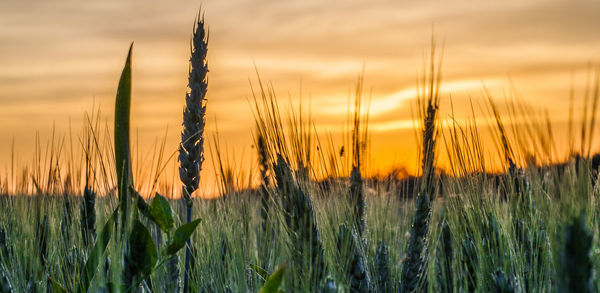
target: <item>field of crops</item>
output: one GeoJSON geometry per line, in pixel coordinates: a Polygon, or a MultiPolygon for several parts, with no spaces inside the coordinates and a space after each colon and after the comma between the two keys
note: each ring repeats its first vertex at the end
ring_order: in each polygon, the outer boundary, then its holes
{"type": "MultiPolygon", "coordinates": [[[[286,268],[282,286],[283,292],[339,292],[388,292],[402,291],[408,285],[430,292],[479,291],[512,292],[594,292],[598,285],[593,270],[599,265],[598,240],[594,236],[598,228],[597,205],[595,198],[598,194],[592,183],[594,178],[585,160],[579,166],[572,162],[563,168],[529,169],[519,190],[510,188],[511,176],[490,177],[475,175],[458,180],[449,180],[442,183],[444,193],[458,196],[431,201],[431,216],[423,198],[416,208],[413,201],[401,199],[403,191],[391,184],[366,182],[364,188],[370,192],[365,198],[366,208],[364,214],[366,225],[361,236],[355,217],[355,204],[350,199],[350,182],[344,180],[325,190],[314,184],[303,183],[301,190],[311,198],[312,209],[297,209],[299,214],[286,222],[287,206],[273,203],[266,219],[262,213],[258,192],[239,192],[217,200],[195,200],[193,214],[202,220],[192,237],[192,263],[190,269],[190,287],[192,292],[255,292],[264,285],[264,277],[283,264],[286,268]],[[313,224],[290,224],[303,218],[313,224]]],[[[67,291],[75,291],[87,257],[91,254],[92,244],[84,240],[94,229],[86,230],[85,208],[80,197],[43,196],[30,197],[7,196],[1,199],[2,292],[44,292],[49,285],[46,275],[64,285],[67,291]]],[[[123,277],[122,248],[113,240],[109,243],[106,254],[99,258],[98,271],[90,286],[91,292],[97,292],[123,277]]],[[[184,266],[181,257],[152,270],[149,278],[156,292],[175,292],[184,266]]],[[[118,204],[117,198],[97,198],[95,207],[97,234],[118,204]]],[[[153,225],[148,225],[156,247],[164,248],[168,239],[153,225]]],[[[185,203],[175,200],[172,205],[176,224],[183,223],[185,203]]],[[[272,196],[284,196],[272,190],[272,196]]]]}
{"type": "Polygon", "coordinates": [[[509,117],[531,117],[509,127],[493,101],[489,100],[495,147],[483,143],[477,124],[452,122],[441,128],[439,83],[441,77],[435,43],[417,88],[416,129],[419,139],[420,165],[418,176],[366,177],[363,165],[369,150],[368,102],[363,100],[361,78],[349,109],[347,138],[341,146],[319,140],[311,121],[301,110],[284,113],[269,86],[259,83],[250,106],[255,118],[255,147],[260,183],[239,187],[237,174],[219,159],[220,197],[205,200],[192,196],[198,189],[204,159],[207,88],[207,40],[203,19],[198,19],[194,32],[181,144],[177,156],[179,177],[168,183],[155,181],[165,161],[160,150],[152,161],[149,172],[133,171],[129,132],[131,100],[131,47],[129,51],[116,94],[114,129],[103,132],[96,117],[88,117],[86,128],[79,138],[82,159],[57,159],[62,143],[38,154],[39,166],[0,175],[0,292],[418,292],[597,292],[600,282],[593,272],[600,266],[597,174],[600,160],[592,155],[598,99],[598,85],[585,99],[582,123],[575,123],[571,109],[567,140],[573,140],[567,154],[561,156],[555,147],[557,136],[547,121],[538,121],[522,104],[513,104],[509,117]],[[491,152],[501,158],[500,173],[486,172],[486,160],[491,152]],[[436,164],[442,153],[447,159],[451,169],[443,172],[436,164]]]}

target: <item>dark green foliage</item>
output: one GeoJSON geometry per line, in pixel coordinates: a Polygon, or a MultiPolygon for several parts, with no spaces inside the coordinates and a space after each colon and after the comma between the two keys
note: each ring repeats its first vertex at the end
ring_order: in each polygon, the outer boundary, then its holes
{"type": "Polygon", "coordinates": [[[49,225],[48,216],[44,215],[42,219],[37,222],[35,234],[35,242],[36,252],[40,263],[42,268],[46,269],[46,264],[48,253],[48,249],[49,225]]]}
{"type": "Polygon", "coordinates": [[[158,253],[151,235],[147,228],[138,220],[135,220],[125,248],[123,275],[123,286],[126,290],[136,292],[142,284],[142,280],[148,281],[148,278],[153,271],[158,258],[158,253]]]}
{"type": "Polygon", "coordinates": [[[550,270],[549,265],[550,261],[548,260],[550,249],[549,237],[546,232],[544,223],[539,220],[531,219],[519,219],[516,214],[513,217],[513,226],[515,233],[515,237],[517,248],[523,257],[524,261],[523,266],[523,270],[524,288],[527,293],[531,287],[538,286],[543,282],[547,282],[549,277],[548,273],[550,270]]]}
{"type": "Polygon", "coordinates": [[[110,271],[111,259],[109,255],[106,255],[104,262],[103,267],[101,267],[102,270],[104,274],[104,276],[110,276],[110,271]]]}
{"type": "Polygon", "coordinates": [[[170,255],[177,253],[180,249],[184,247],[187,240],[189,239],[201,220],[198,219],[191,222],[178,227],[175,231],[171,241],[168,245],[166,252],[170,255]]]}
{"type": "Polygon", "coordinates": [[[333,278],[329,277],[327,277],[319,291],[319,293],[337,293],[338,291],[336,284],[333,278]]]}
{"type": "Polygon", "coordinates": [[[477,272],[479,265],[479,260],[476,247],[471,237],[468,237],[462,241],[462,262],[461,277],[463,284],[466,283],[466,292],[475,292],[477,285],[477,272]]]}
{"type": "Polygon", "coordinates": [[[131,61],[133,44],[131,44],[119,82],[115,101],[114,134],[115,162],[118,186],[119,205],[121,209],[121,217],[120,222],[122,232],[127,223],[128,209],[130,199],[129,196],[129,186],[133,185],[131,166],[131,159],[129,135],[130,135],[130,117],[131,95],[131,85],[132,81],[131,70],[131,61]]]}
{"type": "Polygon", "coordinates": [[[264,282],[266,281],[269,275],[267,271],[261,267],[254,264],[249,264],[249,269],[258,275],[260,279],[264,282]]]}
{"type": "Polygon", "coordinates": [[[593,233],[587,228],[585,212],[579,216],[572,219],[571,223],[566,226],[564,230],[564,245],[560,260],[562,272],[562,292],[595,292],[594,279],[594,273],[592,256],[593,238],[593,233]]]}
{"type": "MultiPolygon", "coordinates": [[[[125,239],[128,232],[129,225],[128,220],[130,215],[130,211],[129,207],[131,198],[130,186],[133,186],[131,159],[130,141],[129,137],[130,133],[130,117],[132,78],[132,54],[133,42],[129,49],[125,64],[119,82],[115,102],[114,125],[114,142],[115,162],[120,213],[120,218],[118,219],[119,229],[116,235],[125,239]]],[[[123,266],[123,278],[126,286],[130,284],[130,274],[133,270],[129,265],[131,264],[124,254],[123,266]]]]}
{"type": "Polygon", "coordinates": [[[118,213],[119,208],[117,207],[107,221],[103,227],[92,249],[88,255],[84,268],[81,274],[79,292],[87,292],[89,288],[90,284],[96,273],[98,267],[109,243],[112,237],[118,213]]]}
{"type": "Polygon", "coordinates": [[[64,198],[63,204],[64,206],[63,217],[62,215],[61,226],[61,233],[62,237],[66,240],[64,245],[70,245],[69,241],[71,238],[72,217],[73,213],[72,208],[71,197],[66,194],[62,197],[64,198]]]}
{"type": "Polygon", "coordinates": [[[363,183],[361,175],[359,168],[356,165],[352,170],[350,179],[351,183],[350,188],[350,201],[353,208],[355,224],[360,239],[364,239],[366,230],[366,220],[365,215],[366,203],[364,197],[364,192],[363,183]]]}
{"type": "Polygon", "coordinates": [[[141,222],[136,220],[134,223],[131,234],[129,238],[126,255],[128,261],[131,265],[130,269],[131,269],[134,276],[137,275],[146,276],[150,274],[158,258],[158,254],[153,240],[149,231],[141,222]]]}
{"type": "Polygon", "coordinates": [[[388,248],[384,241],[381,241],[378,246],[376,252],[375,260],[376,276],[376,284],[377,292],[385,293],[386,292],[391,292],[390,271],[389,257],[388,248]]]}
{"type": "Polygon", "coordinates": [[[53,293],[67,293],[68,291],[64,288],[59,283],[52,279],[53,278],[48,277],[48,284],[47,286],[51,288],[53,293]]]}
{"type": "Polygon", "coordinates": [[[169,203],[164,197],[157,193],[153,199],[150,208],[150,216],[152,220],[162,231],[169,232],[173,227],[174,221],[171,208],[169,203]]]}
{"type": "Polygon", "coordinates": [[[401,292],[412,292],[423,288],[427,288],[426,283],[426,275],[428,259],[427,252],[427,245],[431,208],[428,193],[421,193],[416,199],[415,212],[413,216],[410,232],[410,237],[408,241],[405,258],[402,264],[401,281],[401,292]]]}
{"type": "MultiPolygon", "coordinates": [[[[529,259],[528,270],[535,273],[535,278],[532,278],[535,282],[549,284],[551,268],[551,243],[544,224],[538,221],[540,227],[536,230],[535,230],[532,248],[533,253],[529,259]]],[[[530,286],[529,282],[526,286],[530,286]]]]}
{"type": "Polygon", "coordinates": [[[215,265],[214,265],[212,278],[216,284],[222,284],[220,289],[231,293],[231,290],[227,283],[227,281],[229,274],[231,253],[230,250],[226,235],[222,234],[219,238],[220,238],[219,245],[215,248],[217,248],[215,255],[217,258],[215,265]]]}
{"type": "Polygon", "coordinates": [[[129,189],[132,196],[133,197],[134,197],[137,208],[137,211],[142,215],[146,217],[150,220],[154,221],[152,217],[151,211],[151,207],[137,191],[136,191],[131,185],[129,189]]]}
{"type": "Polygon", "coordinates": [[[77,247],[72,247],[67,257],[64,269],[66,275],[70,277],[71,278],[75,276],[75,273],[80,271],[84,267],[85,263],[85,257],[77,247]]]}
{"type": "Polygon", "coordinates": [[[96,195],[94,191],[90,188],[86,186],[84,190],[82,203],[80,207],[81,223],[81,229],[82,239],[85,246],[91,245],[95,239],[96,235],[95,227],[96,221],[96,214],[95,207],[96,195]]]}
{"type": "Polygon", "coordinates": [[[487,216],[487,220],[482,227],[482,237],[483,247],[488,258],[491,258],[493,264],[497,266],[501,266],[503,257],[502,258],[501,243],[501,237],[499,225],[494,215],[488,212],[487,216]]]}
{"type": "Polygon", "coordinates": [[[345,263],[345,269],[344,269],[350,292],[363,293],[371,292],[371,283],[369,274],[367,270],[367,262],[361,247],[361,242],[356,234],[344,225],[339,226],[337,241],[337,246],[341,261],[345,263]]]}
{"type": "Polygon", "coordinates": [[[181,292],[181,284],[179,264],[179,255],[175,255],[169,259],[166,264],[166,278],[163,292],[181,292]]]}
{"type": "Polygon", "coordinates": [[[524,174],[517,174],[514,164],[510,168],[510,176],[514,178],[513,186],[517,195],[511,211],[513,220],[512,223],[515,236],[516,247],[523,256],[523,270],[524,289],[527,293],[534,287],[538,287],[545,288],[540,284],[548,284],[545,286],[551,286],[548,282],[550,269],[549,264],[550,250],[549,239],[546,230],[545,222],[541,219],[536,207],[535,201],[533,197],[530,182],[524,174]]]}
{"type": "Polygon", "coordinates": [[[11,293],[15,292],[13,287],[7,274],[6,271],[4,264],[0,263],[0,293],[11,293]]]}
{"type": "Polygon", "coordinates": [[[0,264],[2,264],[6,262],[10,255],[9,254],[9,247],[10,239],[8,238],[6,230],[4,228],[0,228],[0,264]]]}
{"type": "Polygon", "coordinates": [[[511,293],[516,292],[515,288],[514,288],[512,280],[507,276],[505,274],[500,268],[495,274],[494,279],[494,284],[495,292],[498,293],[511,293]]]}
{"type": "Polygon", "coordinates": [[[293,269],[300,271],[308,269],[304,267],[304,256],[311,260],[311,277],[304,280],[310,281],[311,287],[316,290],[325,275],[326,267],[324,256],[324,252],[320,238],[311,201],[308,195],[298,186],[293,177],[288,165],[281,155],[278,155],[278,161],[274,168],[277,185],[284,214],[284,218],[292,239],[294,267],[293,269]]]}
{"type": "Polygon", "coordinates": [[[149,277],[156,268],[155,263],[166,263],[167,271],[167,279],[164,288],[174,288],[166,291],[174,290],[180,287],[179,275],[180,273],[178,265],[180,259],[176,254],[184,247],[201,220],[197,219],[189,223],[183,224],[173,231],[174,225],[174,221],[173,212],[169,203],[164,197],[157,193],[149,206],[134,188],[130,188],[130,192],[136,200],[137,211],[153,223],[155,228],[155,237],[158,244],[162,243],[162,233],[167,233],[169,241],[162,249],[159,255],[154,240],[148,229],[140,221],[136,220],[129,241],[127,248],[127,255],[124,261],[129,270],[124,271],[124,281],[127,288],[138,283],[143,279],[142,286],[151,286],[149,277]],[[134,250],[135,247],[139,248],[134,250]]]}
{"type": "Polygon", "coordinates": [[[513,228],[515,232],[515,239],[519,247],[521,247],[525,252],[527,260],[530,254],[530,250],[532,243],[531,238],[528,232],[529,232],[527,228],[524,220],[513,216],[513,228]]]}
{"type": "Polygon", "coordinates": [[[449,293],[453,292],[454,285],[453,280],[453,273],[452,266],[453,260],[452,235],[449,226],[445,220],[441,223],[441,229],[438,242],[437,248],[436,258],[437,256],[436,269],[438,288],[439,292],[449,293]]]}

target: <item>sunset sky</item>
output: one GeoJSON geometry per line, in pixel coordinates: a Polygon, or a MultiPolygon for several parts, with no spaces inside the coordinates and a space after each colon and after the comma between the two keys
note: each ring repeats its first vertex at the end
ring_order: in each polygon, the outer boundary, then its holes
{"type": "MultiPolygon", "coordinates": [[[[372,169],[387,170],[393,166],[414,165],[415,147],[410,111],[415,99],[415,78],[421,69],[433,30],[444,50],[441,116],[445,119],[449,113],[449,94],[459,115],[467,113],[469,97],[478,105],[484,106],[483,84],[502,102],[512,83],[522,98],[536,109],[547,109],[556,124],[566,121],[570,86],[582,93],[587,66],[600,57],[600,1],[511,1],[398,1],[314,0],[292,1],[258,0],[202,1],[125,1],[121,0],[89,1],[62,0],[46,1],[1,0],[0,5],[0,156],[0,171],[9,163],[12,137],[20,158],[30,160],[37,130],[44,141],[48,139],[54,122],[59,133],[80,129],[83,113],[98,104],[109,123],[112,116],[116,87],[129,44],[134,40],[132,118],[132,131],[138,132],[141,143],[149,145],[169,128],[167,151],[176,151],[187,83],[190,37],[195,16],[201,4],[209,30],[209,76],[207,130],[213,133],[218,123],[221,142],[236,160],[250,160],[253,154],[251,133],[254,120],[247,100],[251,97],[250,81],[256,82],[255,64],[263,80],[272,82],[283,105],[289,98],[310,97],[317,130],[337,132],[345,121],[349,95],[364,64],[366,90],[371,92],[372,169]]],[[[205,171],[207,180],[215,179],[209,157],[205,171]]]]}

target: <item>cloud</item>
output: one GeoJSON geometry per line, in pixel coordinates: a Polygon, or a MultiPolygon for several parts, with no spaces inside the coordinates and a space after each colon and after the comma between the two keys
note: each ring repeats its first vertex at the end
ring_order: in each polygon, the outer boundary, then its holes
{"type": "MultiPolygon", "coordinates": [[[[471,110],[456,105],[481,98],[481,79],[501,94],[510,78],[531,104],[561,109],[565,106],[564,92],[568,92],[570,71],[580,71],[600,54],[600,19],[596,15],[600,8],[600,2],[593,1],[487,0],[414,1],[382,0],[283,1],[275,0],[210,0],[203,3],[210,32],[209,53],[209,117],[216,117],[227,133],[237,133],[221,139],[251,140],[248,129],[253,123],[247,100],[251,95],[247,78],[255,78],[254,61],[265,81],[272,81],[280,98],[297,100],[300,82],[304,97],[311,97],[316,120],[331,126],[346,114],[348,99],[362,64],[366,64],[365,92],[373,92],[371,110],[374,131],[391,131],[406,127],[411,118],[410,105],[415,96],[415,81],[433,30],[444,44],[443,91],[445,100],[451,95],[458,112],[471,110]]],[[[157,128],[163,121],[178,126],[186,87],[191,29],[199,4],[191,0],[123,1],[119,0],[91,1],[64,0],[44,1],[2,0],[0,6],[0,100],[5,128],[0,133],[32,133],[32,127],[49,127],[48,119],[65,121],[80,114],[95,96],[109,112],[128,43],[134,40],[134,100],[140,104],[133,107],[136,121],[157,128]],[[22,117],[36,114],[42,122],[22,125],[22,117]]],[[[379,141],[373,144],[384,149],[387,144],[379,141]]],[[[172,131],[171,140],[177,142],[177,131],[172,131]]],[[[576,81],[576,89],[581,89],[581,82],[576,81]]],[[[387,139],[384,134],[376,139],[387,139]]],[[[391,149],[379,152],[389,154],[391,149]]]]}

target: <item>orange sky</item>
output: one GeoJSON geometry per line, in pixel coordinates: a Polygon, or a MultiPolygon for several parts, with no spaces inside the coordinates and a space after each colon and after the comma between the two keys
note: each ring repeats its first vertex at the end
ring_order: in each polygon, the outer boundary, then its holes
{"type": "MultiPolygon", "coordinates": [[[[501,100],[511,81],[524,99],[534,107],[547,109],[556,124],[566,120],[571,74],[575,72],[575,90],[582,91],[586,65],[600,54],[600,20],[597,16],[600,3],[595,1],[383,1],[337,1],[214,0],[202,2],[210,32],[209,51],[208,130],[213,132],[217,120],[222,143],[236,159],[252,159],[251,138],[252,116],[247,100],[251,95],[248,79],[255,80],[254,62],[264,80],[272,81],[280,99],[298,98],[301,83],[303,96],[311,97],[313,114],[318,128],[336,131],[345,122],[348,97],[364,62],[366,66],[365,88],[372,89],[372,168],[386,170],[395,165],[413,165],[415,151],[410,108],[414,103],[415,77],[422,64],[424,50],[428,48],[432,29],[444,44],[442,117],[447,117],[450,93],[459,116],[468,112],[466,106],[469,97],[483,106],[482,82],[501,100]]],[[[30,159],[36,131],[40,132],[43,141],[48,139],[54,121],[58,132],[66,132],[70,122],[73,129],[80,129],[83,112],[91,109],[95,100],[110,122],[118,78],[129,43],[134,40],[132,126],[143,144],[151,143],[169,127],[167,150],[175,151],[177,145],[188,70],[189,42],[193,21],[200,2],[156,0],[144,1],[77,1],[73,0],[39,1],[2,0],[0,4],[0,138],[0,170],[9,163],[11,138],[15,138],[18,155],[25,161],[30,159]]],[[[210,186],[214,180],[211,163],[207,160],[205,174],[210,186]]]]}

